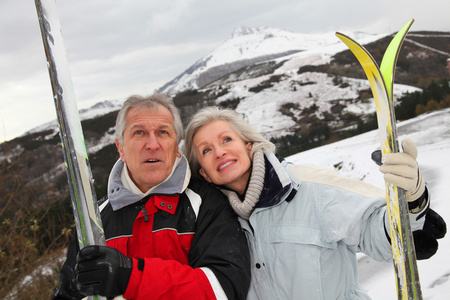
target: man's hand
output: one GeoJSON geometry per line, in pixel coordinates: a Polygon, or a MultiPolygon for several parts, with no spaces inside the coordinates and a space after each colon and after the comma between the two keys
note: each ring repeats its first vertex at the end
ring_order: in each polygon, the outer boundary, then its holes
{"type": "Polygon", "coordinates": [[[77,275],[78,287],[79,292],[85,296],[94,295],[100,295],[110,297],[114,297],[123,294],[126,290],[133,266],[133,260],[126,256],[116,249],[105,246],[88,246],[80,250],[77,257],[77,262],[75,269],[77,275]]]}
{"type": "Polygon", "coordinates": [[[416,159],[418,154],[417,148],[414,142],[409,139],[405,139],[402,144],[403,152],[386,154],[383,158],[383,163],[379,170],[384,174],[385,180],[405,190],[408,202],[412,202],[420,198],[425,193],[425,183],[420,172],[416,159]]]}

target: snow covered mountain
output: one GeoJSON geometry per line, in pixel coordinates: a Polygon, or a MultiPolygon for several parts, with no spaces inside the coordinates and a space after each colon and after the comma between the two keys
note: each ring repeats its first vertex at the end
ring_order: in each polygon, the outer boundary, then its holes
{"type": "MultiPolygon", "coordinates": [[[[112,111],[115,111],[120,109],[123,103],[118,100],[106,100],[97,103],[89,108],[81,109],[79,111],[80,120],[83,121],[83,120],[92,119],[97,117],[102,116],[112,111]]],[[[58,128],[56,119],[51,121],[34,128],[27,132],[23,134],[23,136],[47,130],[54,130],[56,134],[58,128]]]]}
{"type": "MultiPolygon", "coordinates": [[[[336,54],[348,49],[332,32],[319,34],[309,34],[297,33],[275,28],[263,27],[251,28],[242,26],[235,29],[230,38],[208,55],[200,59],[189,68],[157,90],[174,96],[187,91],[198,91],[208,95],[199,101],[209,101],[207,105],[219,105],[231,107],[244,115],[251,124],[270,137],[275,134],[281,136],[297,131],[302,127],[302,122],[308,121],[301,115],[313,106],[318,108],[314,113],[318,119],[326,118],[331,127],[342,129],[355,124],[343,124],[337,118],[349,113],[357,117],[362,117],[375,110],[367,96],[368,85],[364,75],[358,79],[338,69],[345,69],[350,64],[355,64],[356,60],[340,62],[331,71],[322,67],[336,63],[334,59],[336,54]],[[339,113],[334,120],[329,118],[337,109],[339,113]],[[253,111],[256,106],[259,111],[253,111]],[[274,120],[268,123],[267,119],[274,120]]],[[[449,55],[448,46],[449,33],[417,34],[410,32],[403,48],[408,47],[408,43],[414,44],[418,49],[423,48],[422,52],[409,49],[408,56],[419,60],[437,53],[444,56],[449,55]],[[444,38],[427,44],[423,44],[427,37],[431,39],[444,38]],[[435,49],[437,45],[442,45],[441,49],[435,49]],[[413,36],[417,36],[417,40],[411,40],[413,36]]],[[[116,100],[107,100],[81,111],[80,116],[83,121],[119,109],[122,103],[116,100]]],[[[393,37],[391,33],[371,34],[360,32],[344,32],[364,45],[393,37]]],[[[397,98],[408,92],[419,91],[417,88],[396,83],[394,93],[397,98]]],[[[25,135],[56,127],[56,120],[29,131],[25,135]]],[[[424,74],[423,77],[441,77],[447,74],[424,74]]],[[[427,62],[427,68],[436,69],[427,62]]],[[[183,106],[186,100],[177,102],[183,106]]],[[[357,69],[362,70],[358,64],[357,69]]]]}
{"type": "MultiPolygon", "coordinates": [[[[160,88],[159,92],[167,93],[173,95],[181,91],[201,88],[227,74],[238,70],[247,66],[278,58],[297,54],[301,52],[314,50],[320,53],[322,48],[327,47],[331,45],[338,44],[338,40],[333,33],[319,34],[307,34],[295,33],[279,29],[266,27],[248,28],[250,27],[237,27],[230,38],[207,56],[199,60],[184,72],[160,88]]],[[[361,33],[354,33],[353,36],[363,42],[369,42],[378,39],[385,35],[373,35],[361,33]]],[[[340,45],[342,50],[346,48],[340,45]]]]}
{"type": "MultiPolygon", "coordinates": [[[[278,138],[307,130],[312,119],[327,121],[317,126],[328,127],[335,131],[353,129],[357,121],[374,112],[373,102],[370,98],[370,89],[364,75],[359,79],[351,78],[341,71],[347,67],[337,64],[332,71],[320,69],[334,61],[334,55],[348,49],[332,32],[321,34],[309,34],[295,33],[275,28],[261,27],[256,28],[240,27],[235,29],[231,37],[208,55],[200,59],[189,68],[159,89],[159,91],[175,96],[188,91],[197,91],[203,95],[196,99],[196,108],[182,95],[177,103],[181,108],[183,117],[189,117],[193,111],[204,105],[219,105],[232,108],[242,114],[250,123],[269,138],[278,138]],[[186,112],[184,106],[191,106],[186,112]]],[[[122,103],[118,101],[105,101],[103,107],[96,106],[79,113],[82,119],[93,117],[93,113],[100,115],[118,109],[122,103]]],[[[391,38],[388,34],[369,34],[360,32],[346,33],[362,44],[378,41],[384,37],[391,38]]],[[[421,89],[411,86],[396,84],[393,96],[398,97],[421,89]]],[[[56,128],[55,121],[28,132],[32,133],[49,128],[56,128]]],[[[356,66],[357,70],[362,71],[361,66],[356,66]]]]}

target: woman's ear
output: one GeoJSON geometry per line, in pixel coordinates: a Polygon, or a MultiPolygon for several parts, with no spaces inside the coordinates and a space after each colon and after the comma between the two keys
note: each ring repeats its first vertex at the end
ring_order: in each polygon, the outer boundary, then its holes
{"type": "Polygon", "coordinates": [[[252,149],[253,144],[250,142],[249,141],[246,145],[247,155],[248,153],[249,157],[252,149]]]}
{"type": "Polygon", "coordinates": [[[209,177],[204,170],[204,169],[201,168],[199,171],[199,172],[207,182],[212,183],[211,179],[209,177]]]}

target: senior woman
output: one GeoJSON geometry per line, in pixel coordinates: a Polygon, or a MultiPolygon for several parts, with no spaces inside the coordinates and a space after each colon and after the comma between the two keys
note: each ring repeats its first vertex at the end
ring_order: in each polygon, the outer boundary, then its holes
{"type": "MultiPolygon", "coordinates": [[[[392,258],[386,205],[385,192],[367,183],[338,175],[330,170],[307,164],[295,165],[275,156],[275,146],[262,136],[234,111],[210,107],[198,112],[192,119],[187,128],[184,151],[189,161],[194,176],[200,176],[220,189],[228,198],[246,234],[251,253],[252,279],[248,299],[369,299],[368,294],[358,282],[356,252],[363,252],[376,260],[390,262],[392,258]]],[[[381,170],[389,181],[407,191],[412,229],[423,233],[426,213],[429,207],[428,192],[416,162],[417,148],[411,140],[406,140],[402,143],[404,152],[386,155],[381,170]]],[[[415,245],[422,250],[422,258],[429,258],[437,249],[437,242],[430,231],[423,245],[415,245]]]]}

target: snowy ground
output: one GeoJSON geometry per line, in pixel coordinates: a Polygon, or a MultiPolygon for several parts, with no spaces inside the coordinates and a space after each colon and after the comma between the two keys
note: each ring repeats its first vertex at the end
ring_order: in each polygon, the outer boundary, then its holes
{"type": "MultiPolygon", "coordinates": [[[[448,189],[450,182],[450,108],[420,116],[414,119],[398,123],[399,137],[400,141],[407,137],[412,139],[416,144],[419,152],[418,161],[424,178],[427,182],[431,196],[431,207],[436,211],[450,224],[450,197],[448,189]]],[[[299,163],[306,162],[331,168],[339,167],[338,172],[344,175],[357,178],[371,183],[384,189],[384,182],[382,176],[377,167],[370,159],[372,151],[379,149],[378,131],[372,131],[367,133],[328,145],[307,151],[288,157],[290,161],[299,163]]],[[[424,300],[450,300],[450,234],[439,241],[439,251],[429,259],[418,262],[419,273],[424,300]]],[[[359,258],[359,280],[374,300],[381,299],[397,299],[393,264],[377,262],[362,254],[359,258]]]]}

